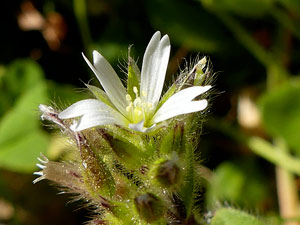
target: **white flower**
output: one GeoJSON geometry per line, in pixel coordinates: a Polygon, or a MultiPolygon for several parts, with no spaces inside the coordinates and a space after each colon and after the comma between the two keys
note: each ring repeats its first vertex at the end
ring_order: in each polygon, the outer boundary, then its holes
{"type": "Polygon", "coordinates": [[[169,37],[166,35],[161,38],[160,32],[156,32],[151,39],[146,49],[143,60],[139,88],[135,86],[133,88],[134,98],[127,92],[117,74],[105,58],[97,51],[93,51],[93,57],[94,65],[83,55],[85,60],[100,82],[109,100],[105,103],[98,99],[87,99],[75,103],[63,111],[59,115],[59,119],[75,119],[71,129],[75,131],[79,131],[101,125],[115,124],[127,127],[140,132],[146,132],[153,128],[159,123],[179,115],[200,111],[206,108],[208,103],[206,99],[193,101],[194,98],[209,90],[212,86],[195,86],[184,89],[176,93],[167,99],[162,105],[158,104],[160,99],[164,83],[170,52],[170,44],[169,37]]]}

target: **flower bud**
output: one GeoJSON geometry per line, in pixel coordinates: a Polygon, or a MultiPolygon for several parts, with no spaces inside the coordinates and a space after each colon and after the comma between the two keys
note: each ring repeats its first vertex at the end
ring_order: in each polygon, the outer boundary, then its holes
{"type": "Polygon", "coordinates": [[[169,187],[174,185],[177,184],[180,176],[180,169],[175,160],[166,160],[158,165],[156,173],[156,177],[155,177],[157,180],[162,186],[169,187]]]}
{"type": "Polygon", "coordinates": [[[204,72],[204,69],[207,63],[207,61],[206,57],[203,57],[202,59],[198,61],[194,68],[194,85],[196,86],[200,86],[204,84],[206,77],[207,75],[205,70],[204,72]]]}
{"type": "Polygon", "coordinates": [[[163,216],[164,212],[164,206],[162,201],[158,197],[153,194],[149,193],[146,193],[135,198],[134,200],[136,208],[141,218],[147,222],[147,223],[151,223],[158,220],[159,219],[163,216]]]}

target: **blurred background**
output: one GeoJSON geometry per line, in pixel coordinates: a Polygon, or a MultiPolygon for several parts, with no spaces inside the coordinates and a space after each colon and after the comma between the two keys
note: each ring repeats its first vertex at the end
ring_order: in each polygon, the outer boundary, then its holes
{"type": "Polygon", "coordinates": [[[166,80],[168,84],[177,76],[179,67],[183,68],[198,55],[209,57],[217,78],[214,84],[218,94],[214,96],[197,152],[212,185],[204,185],[198,204],[207,205],[202,213],[208,217],[217,205],[230,206],[245,210],[276,224],[300,224],[298,192],[300,188],[300,85],[299,77],[300,61],[300,2],[292,0],[135,0],[15,0],[2,2],[0,17],[1,34],[0,39],[0,214],[0,224],[23,225],[83,224],[88,218],[88,210],[82,208],[81,202],[71,202],[71,196],[61,194],[57,188],[45,181],[33,185],[36,158],[42,153],[54,161],[66,155],[67,146],[64,137],[49,124],[42,123],[39,118],[38,104],[51,104],[63,108],[76,101],[90,96],[82,87],[89,82],[99,85],[81,56],[82,51],[90,58],[93,48],[102,53],[123,78],[122,65],[126,64],[128,46],[132,45],[131,53],[141,66],[143,53],[151,37],[157,30],[169,35],[172,47],[169,67],[166,80]]]}

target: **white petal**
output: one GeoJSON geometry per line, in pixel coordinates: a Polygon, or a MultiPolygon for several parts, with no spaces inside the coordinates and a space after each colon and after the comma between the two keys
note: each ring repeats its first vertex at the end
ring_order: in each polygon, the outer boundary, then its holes
{"type": "Polygon", "coordinates": [[[108,106],[104,103],[98,100],[94,99],[85,99],[87,100],[82,100],[75,103],[70,106],[66,109],[60,113],[59,113],[58,117],[61,119],[65,119],[74,118],[86,114],[90,113],[94,111],[105,111],[105,110],[109,111],[113,110],[112,108],[108,106]]]}
{"type": "Polygon", "coordinates": [[[143,132],[144,126],[144,120],[142,120],[138,123],[134,124],[130,124],[127,126],[131,129],[138,131],[143,132]]]}
{"type": "Polygon", "coordinates": [[[175,105],[175,107],[178,107],[178,105],[183,104],[194,99],[196,97],[204,93],[210,89],[212,87],[209,85],[207,86],[195,86],[184,89],[176,93],[169,98],[161,107],[171,107],[175,105]]]}
{"type": "Polygon", "coordinates": [[[89,66],[95,74],[109,98],[119,111],[125,115],[126,115],[126,109],[127,105],[126,96],[126,90],[118,76],[112,67],[109,63],[101,54],[96,51],[93,51],[93,55],[94,67],[90,62],[87,58],[86,58],[84,54],[82,54],[85,60],[89,66]]]}
{"type": "Polygon", "coordinates": [[[83,115],[75,124],[73,124],[70,128],[74,131],[79,131],[98,126],[102,125],[115,124],[123,126],[126,126],[126,119],[123,119],[121,114],[120,114],[117,112],[113,114],[112,114],[108,112],[94,112],[83,115]]]}
{"type": "Polygon", "coordinates": [[[207,105],[207,101],[206,100],[196,101],[192,101],[194,98],[202,94],[207,91],[212,87],[210,86],[192,86],[194,87],[187,88],[177,93],[172,96],[160,107],[156,113],[153,118],[153,123],[157,123],[175,116],[183,114],[188,113],[199,111],[205,109],[207,105]]]}
{"type": "Polygon", "coordinates": [[[208,103],[207,100],[201,100],[197,101],[191,101],[181,105],[177,105],[172,107],[167,108],[163,108],[163,105],[160,109],[155,115],[153,119],[153,122],[156,123],[160,122],[179,115],[195,112],[203,110],[207,107],[208,103]]]}
{"type": "Polygon", "coordinates": [[[153,130],[153,129],[156,125],[157,124],[153,124],[151,127],[147,128],[144,127],[144,120],[140,121],[139,123],[133,124],[129,124],[128,127],[134,130],[141,132],[147,132],[151,130],[153,130]]]}
{"type": "Polygon", "coordinates": [[[162,91],[169,59],[170,51],[170,44],[169,37],[166,35],[160,40],[161,35],[160,32],[156,32],[151,39],[146,49],[143,60],[141,75],[141,81],[140,92],[146,92],[147,96],[142,96],[144,102],[152,103],[155,108],[159,100],[162,91]]]}
{"type": "Polygon", "coordinates": [[[75,103],[60,113],[58,116],[61,119],[68,119],[77,117],[82,116],[80,119],[76,120],[74,124],[70,128],[75,131],[78,131],[97,126],[102,125],[111,124],[126,125],[128,122],[126,118],[121,114],[119,112],[108,106],[104,103],[98,100],[94,99],[87,99],[75,103]]]}

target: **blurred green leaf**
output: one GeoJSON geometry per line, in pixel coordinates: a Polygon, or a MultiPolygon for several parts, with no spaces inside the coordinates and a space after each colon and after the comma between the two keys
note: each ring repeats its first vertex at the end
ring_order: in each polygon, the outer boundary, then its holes
{"type": "Polygon", "coordinates": [[[43,133],[43,131],[39,129],[35,129],[30,132],[22,134],[23,135],[11,142],[1,145],[0,146],[0,166],[10,170],[24,173],[25,172],[32,172],[36,168],[35,164],[37,163],[37,157],[42,153],[46,152],[49,141],[49,136],[43,133]]]}
{"type": "Polygon", "coordinates": [[[296,15],[298,14],[299,16],[300,12],[300,1],[290,0],[281,0],[277,1],[279,2],[283,5],[293,13],[296,15]]]}
{"type": "Polygon", "coordinates": [[[47,88],[43,76],[43,72],[39,66],[32,61],[28,60],[18,60],[10,65],[6,74],[5,75],[5,84],[10,85],[8,90],[12,90],[14,95],[15,101],[11,101],[12,107],[5,112],[0,121],[0,166],[12,170],[22,172],[28,172],[32,170],[36,162],[36,157],[39,156],[40,152],[46,152],[48,141],[47,135],[43,133],[40,127],[38,112],[38,105],[43,102],[47,103],[47,88]]]}
{"type": "Polygon", "coordinates": [[[21,59],[13,62],[6,67],[4,71],[1,75],[0,92],[0,115],[2,115],[13,106],[15,102],[19,97],[21,95],[26,91],[31,89],[36,84],[43,80],[43,72],[39,65],[33,61],[28,59],[21,59]]]}
{"type": "Polygon", "coordinates": [[[47,81],[47,86],[49,99],[54,102],[55,102],[56,105],[65,107],[80,100],[87,98],[91,98],[93,95],[88,90],[83,88],[79,89],[77,87],[77,90],[74,86],[68,85],[63,85],[55,83],[52,81],[47,81]]]}
{"type": "Polygon", "coordinates": [[[212,199],[220,199],[224,200],[224,199],[232,201],[238,201],[239,199],[240,194],[243,190],[243,186],[244,180],[243,174],[238,167],[229,162],[225,162],[218,167],[215,172],[209,192],[211,192],[209,194],[211,199],[209,200],[215,201],[212,199]]]}
{"type": "Polygon", "coordinates": [[[267,188],[264,182],[261,178],[261,171],[257,170],[255,162],[249,159],[244,160],[240,159],[239,164],[230,162],[225,162],[219,165],[215,172],[210,186],[208,192],[208,203],[212,205],[216,201],[225,201],[232,202],[248,207],[254,207],[258,208],[263,205],[263,201],[267,198],[268,194],[267,188]]]}
{"type": "Polygon", "coordinates": [[[284,138],[287,143],[300,155],[300,141],[299,137],[300,123],[300,101],[299,103],[300,95],[300,82],[295,82],[291,83],[288,83],[275,89],[265,94],[260,100],[260,105],[262,117],[262,121],[266,130],[270,135],[284,138]]]}
{"type": "Polygon", "coordinates": [[[218,210],[217,210],[212,220],[211,225],[264,225],[264,223],[258,220],[258,219],[251,215],[239,210],[231,208],[222,208],[218,210]]]}
{"type": "Polygon", "coordinates": [[[268,10],[273,2],[273,0],[200,0],[203,4],[212,9],[220,10],[222,11],[226,11],[245,17],[260,17],[264,15],[268,10]]]}
{"type": "Polygon", "coordinates": [[[39,65],[32,60],[27,59],[23,59],[21,60],[17,60],[10,64],[7,70],[4,75],[5,77],[5,84],[6,88],[9,88],[9,91],[17,96],[25,91],[30,89],[39,82],[44,79],[43,76],[43,72],[39,65]]]}
{"type": "Polygon", "coordinates": [[[14,107],[4,115],[0,122],[0,146],[10,142],[14,142],[23,135],[28,133],[38,128],[39,127],[38,112],[37,113],[39,103],[46,101],[46,88],[45,84],[41,83],[40,85],[34,87],[18,99],[14,107]]]}
{"type": "Polygon", "coordinates": [[[227,36],[224,32],[224,29],[216,19],[216,18],[209,14],[202,8],[200,4],[186,4],[182,1],[158,0],[153,0],[151,1],[147,1],[147,8],[150,19],[153,25],[156,29],[161,29],[171,37],[172,43],[176,43],[181,46],[197,51],[212,52],[219,50],[224,47],[223,43],[227,36]]]}

